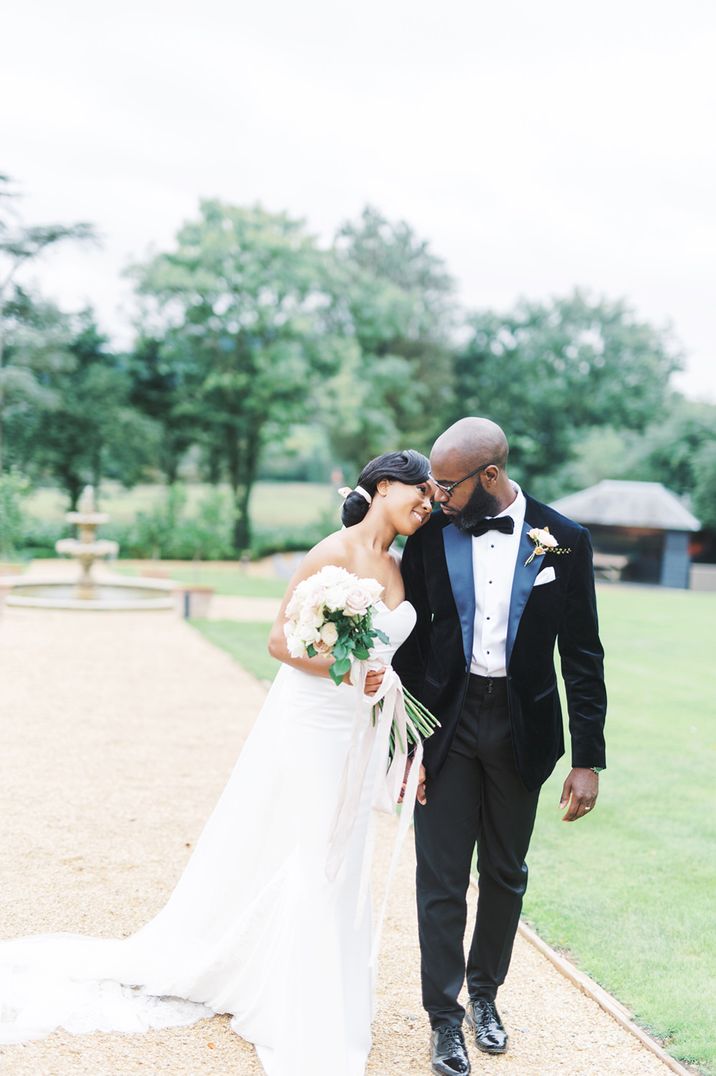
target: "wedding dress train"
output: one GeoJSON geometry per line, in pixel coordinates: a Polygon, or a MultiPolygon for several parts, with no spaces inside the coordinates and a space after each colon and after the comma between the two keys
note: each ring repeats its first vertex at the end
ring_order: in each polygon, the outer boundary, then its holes
{"type": "MultiPolygon", "coordinates": [[[[362,1076],[370,1048],[373,984],[370,900],[364,899],[370,815],[375,802],[375,766],[385,768],[369,703],[357,689],[282,665],[230,778],[169,901],[154,919],[129,938],[116,940],[64,934],[40,935],[0,942],[0,1043],[20,1042],[44,1036],[59,1027],[78,1034],[95,1030],[131,1032],[187,1024],[217,1013],[230,1013],[232,1029],[255,1045],[267,1076],[362,1076]],[[343,837],[336,847],[337,817],[342,820],[343,837]],[[346,803],[346,784],[352,782],[351,803],[346,803]]],[[[387,663],[415,625],[415,611],[405,601],[392,611],[381,602],[374,622],[391,640],[375,647],[373,654],[387,663]]]]}

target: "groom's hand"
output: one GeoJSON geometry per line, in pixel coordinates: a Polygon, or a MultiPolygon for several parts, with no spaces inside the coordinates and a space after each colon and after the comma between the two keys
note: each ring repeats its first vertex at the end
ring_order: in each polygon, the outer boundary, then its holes
{"type": "MultiPolygon", "coordinates": [[[[427,801],[426,790],[426,773],[424,765],[421,762],[418,777],[418,785],[416,791],[416,798],[417,802],[424,806],[427,801]]],[[[407,762],[405,772],[398,803],[402,805],[409,775],[413,762],[412,756],[407,762]]]]}
{"type": "Polygon", "coordinates": [[[419,776],[416,797],[418,803],[424,806],[427,802],[426,781],[426,773],[424,765],[421,763],[419,772],[419,776]]]}
{"type": "Polygon", "coordinates": [[[591,811],[595,804],[598,795],[599,777],[593,770],[586,768],[572,768],[563,786],[559,807],[561,809],[568,808],[561,821],[570,822],[575,821],[591,811]]]}

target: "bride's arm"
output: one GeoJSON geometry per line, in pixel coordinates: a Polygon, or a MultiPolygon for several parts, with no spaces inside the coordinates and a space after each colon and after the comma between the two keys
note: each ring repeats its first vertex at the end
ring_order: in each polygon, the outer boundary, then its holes
{"type": "MultiPolygon", "coordinates": [[[[292,657],[288,650],[284,629],[286,618],[286,608],[297,585],[303,580],[313,575],[326,565],[334,565],[352,570],[351,566],[347,561],[346,551],[338,535],[330,535],[308,553],[291,579],[270,633],[268,644],[269,654],[278,660],[313,675],[329,678],[329,668],[334,662],[334,657],[318,654],[313,657],[292,657]]],[[[368,671],[366,682],[365,693],[370,696],[377,691],[384,674],[384,669],[368,671]]],[[[343,682],[350,684],[350,674],[345,675],[343,682]]]]}

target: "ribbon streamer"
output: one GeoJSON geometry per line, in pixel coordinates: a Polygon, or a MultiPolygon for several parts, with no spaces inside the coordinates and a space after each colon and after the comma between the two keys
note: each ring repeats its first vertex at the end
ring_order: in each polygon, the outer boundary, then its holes
{"type": "MultiPolygon", "coordinates": [[[[399,800],[408,761],[408,731],[417,742],[404,793],[401,814],[386,880],[384,897],[374,930],[370,962],[372,967],[377,957],[390,888],[404,840],[412,820],[423,753],[422,741],[406,711],[401,681],[394,669],[388,665],[379,689],[375,695],[368,697],[364,693],[367,670],[383,665],[367,662],[356,663],[353,674],[357,698],[352,737],[341,783],[341,793],[331,832],[325,872],[330,881],[335,879],[343,863],[365,793],[372,810],[393,814],[399,800]],[[389,765],[391,728],[395,721],[396,728],[394,755],[389,765]],[[382,709],[373,710],[382,700],[382,709]]],[[[355,921],[360,922],[367,899],[373,848],[373,819],[364,846],[355,921]]]]}

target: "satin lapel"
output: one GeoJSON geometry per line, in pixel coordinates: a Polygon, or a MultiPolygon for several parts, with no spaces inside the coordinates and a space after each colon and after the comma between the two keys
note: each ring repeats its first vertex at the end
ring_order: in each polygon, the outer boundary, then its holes
{"type": "Polygon", "coordinates": [[[460,621],[466,665],[470,665],[472,656],[475,610],[475,595],[472,558],[472,537],[461,532],[450,523],[443,530],[443,539],[450,582],[460,621]]]}
{"type": "Polygon", "coordinates": [[[518,550],[511,595],[506,642],[506,664],[508,668],[521,617],[530,594],[536,577],[543,564],[543,556],[535,556],[529,565],[524,564],[536,547],[528,535],[534,524],[524,522],[518,550]]]}

